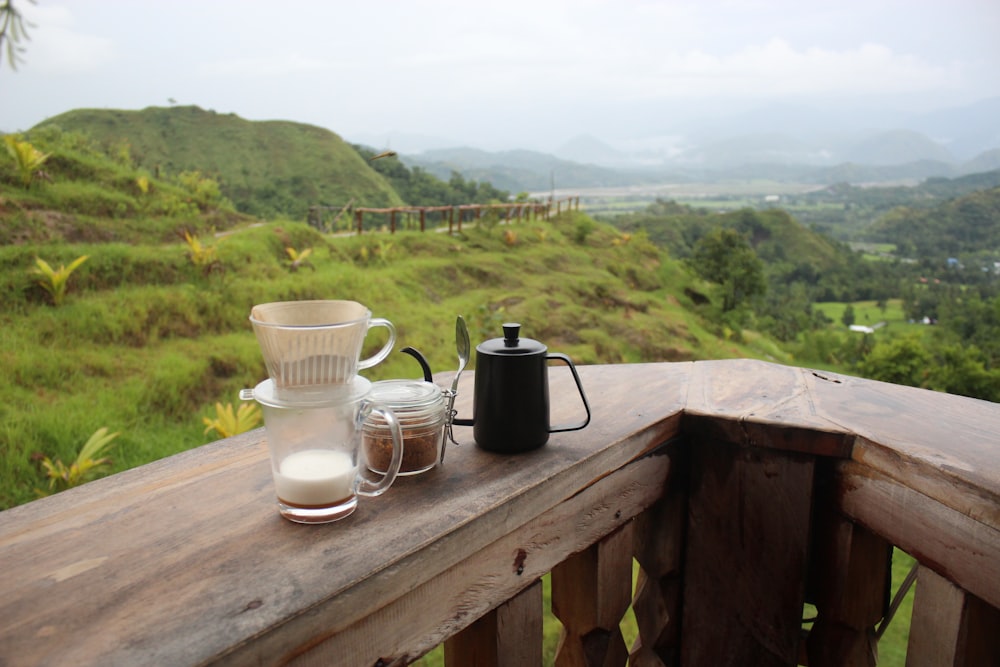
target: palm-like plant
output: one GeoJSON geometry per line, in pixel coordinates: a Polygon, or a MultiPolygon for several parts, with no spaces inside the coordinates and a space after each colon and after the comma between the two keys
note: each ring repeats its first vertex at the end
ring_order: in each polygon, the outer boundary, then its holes
{"type": "MultiPolygon", "coordinates": [[[[81,449],[76,458],[68,467],[60,459],[52,460],[48,457],[43,457],[41,463],[46,472],[48,480],[48,493],[76,486],[93,478],[100,469],[105,468],[111,464],[111,458],[100,456],[120,433],[108,433],[107,427],[102,427],[93,433],[81,449]]],[[[39,495],[48,495],[43,491],[39,490],[39,495]]]]}
{"type": "Polygon", "coordinates": [[[230,437],[248,431],[256,427],[262,418],[258,405],[251,403],[242,403],[238,409],[234,411],[232,403],[227,403],[224,407],[219,401],[215,404],[216,418],[203,417],[203,422],[206,426],[204,433],[207,434],[214,430],[221,438],[230,437]]]}
{"type": "Polygon", "coordinates": [[[63,302],[69,277],[80,265],[88,259],[88,254],[77,258],[67,266],[60,265],[58,270],[53,269],[45,260],[36,257],[36,266],[33,272],[44,277],[37,283],[50,294],[54,305],[59,306],[63,302]]]}
{"type": "Polygon", "coordinates": [[[41,152],[28,142],[19,140],[15,135],[5,135],[4,140],[8,152],[14,159],[20,174],[22,184],[25,189],[29,189],[35,176],[50,155],[41,152]]]}
{"type": "Polygon", "coordinates": [[[301,252],[292,247],[286,247],[285,250],[289,257],[290,263],[289,268],[293,273],[303,266],[308,266],[311,268],[316,269],[306,259],[312,254],[313,248],[307,248],[301,251],[301,252]]]}

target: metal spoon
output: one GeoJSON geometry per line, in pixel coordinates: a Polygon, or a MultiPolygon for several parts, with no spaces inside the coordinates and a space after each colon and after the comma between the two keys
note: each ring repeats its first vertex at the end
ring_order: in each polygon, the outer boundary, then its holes
{"type": "MultiPolygon", "coordinates": [[[[468,330],[463,317],[459,315],[456,321],[456,345],[459,362],[459,366],[453,380],[449,402],[448,439],[455,444],[459,444],[454,438],[452,428],[453,426],[452,421],[455,415],[454,406],[460,376],[469,361],[471,350],[471,345],[468,330]]],[[[442,445],[441,462],[443,463],[445,447],[442,445]]]]}

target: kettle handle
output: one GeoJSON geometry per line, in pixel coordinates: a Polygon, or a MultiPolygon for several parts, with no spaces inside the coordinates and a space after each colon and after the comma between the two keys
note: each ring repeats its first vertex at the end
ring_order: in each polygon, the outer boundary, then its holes
{"type": "Polygon", "coordinates": [[[586,412],[586,418],[582,423],[571,425],[558,425],[549,429],[549,433],[579,430],[587,426],[591,419],[591,411],[580,380],[574,365],[570,359],[566,354],[558,353],[550,353],[546,355],[546,360],[560,360],[566,363],[572,373],[573,377],[575,381],[586,412]]]}

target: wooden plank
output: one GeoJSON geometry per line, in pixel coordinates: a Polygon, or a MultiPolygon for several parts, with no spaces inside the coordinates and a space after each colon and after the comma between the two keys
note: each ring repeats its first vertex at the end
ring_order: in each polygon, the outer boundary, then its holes
{"type": "Polygon", "coordinates": [[[1000,612],[959,588],[927,567],[919,566],[910,630],[906,663],[907,667],[958,667],[966,665],[1000,665],[1000,612]]]}
{"type": "MultiPolygon", "coordinates": [[[[377,577],[340,596],[339,607],[321,610],[322,620],[320,637],[307,646],[289,647],[289,652],[314,664],[336,664],[340,667],[370,666],[380,659],[387,665],[415,659],[533,583],[573,553],[580,551],[626,523],[658,499],[670,466],[666,456],[653,456],[633,463],[593,484],[564,502],[451,567],[383,607],[373,610],[368,609],[372,595],[385,595],[380,589],[386,585],[377,577]]],[[[253,663],[261,655],[284,656],[283,652],[275,650],[260,651],[261,646],[249,646],[226,657],[220,664],[239,666],[253,663]]],[[[418,566],[436,570],[439,559],[448,555],[432,550],[421,555],[418,566]]],[[[277,635],[275,642],[285,641],[277,635]]]]}
{"type": "Polygon", "coordinates": [[[472,665],[479,667],[540,667],[542,663],[543,619],[543,586],[539,579],[531,586],[476,621],[464,630],[445,642],[445,664],[449,667],[458,667],[472,665]]]}
{"type": "Polygon", "coordinates": [[[815,402],[810,379],[814,379],[810,372],[797,368],[746,360],[697,362],[689,386],[685,408],[684,431],[691,434],[744,445],[803,452],[825,456],[848,457],[854,440],[850,430],[831,420],[815,402]]]}
{"type": "Polygon", "coordinates": [[[683,595],[681,664],[691,667],[703,665],[797,665],[809,539],[814,463],[810,456],[753,448],[745,448],[709,440],[691,441],[691,487],[683,595]]]}
{"type": "Polygon", "coordinates": [[[845,513],[963,588],[994,606],[1000,606],[1000,531],[984,524],[859,463],[845,461],[837,464],[838,504],[845,513]]]}
{"type": "MultiPolygon", "coordinates": [[[[546,446],[523,456],[504,457],[473,446],[470,429],[455,429],[465,445],[449,447],[445,466],[419,476],[402,478],[382,497],[362,500],[356,513],[345,521],[319,526],[299,526],[283,520],[277,515],[269,462],[262,430],[222,441],[0,513],[0,618],[18,620],[0,625],[0,654],[20,656],[25,663],[67,663],[82,656],[101,664],[194,664],[211,661],[233,651],[247,660],[287,654],[318,639],[339,622],[353,622],[435,578],[480,549],[529,522],[609,473],[649,452],[676,433],[687,364],[580,368],[585,389],[613,389],[612,396],[628,397],[628,406],[606,398],[592,406],[593,420],[583,431],[554,434],[546,446]],[[630,391],[636,381],[646,387],[640,396],[630,391]]],[[[576,410],[578,394],[555,374],[551,393],[554,414],[576,410]]],[[[471,414],[473,373],[465,373],[458,408],[471,414]]]]}

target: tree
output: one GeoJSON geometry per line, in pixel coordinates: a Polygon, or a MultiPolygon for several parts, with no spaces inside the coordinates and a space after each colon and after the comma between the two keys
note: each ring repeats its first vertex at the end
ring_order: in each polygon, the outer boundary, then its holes
{"type": "Polygon", "coordinates": [[[917,387],[927,387],[927,378],[933,363],[932,355],[918,336],[905,336],[886,342],[879,343],[858,365],[858,371],[865,377],[891,383],[917,387]]]}
{"type": "Polygon", "coordinates": [[[845,308],[843,312],[841,320],[843,324],[847,327],[851,327],[855,323],[856,319],[855,312],[852,304],[848,304],[845,308]]]}
{"type": "Polygon", "coordinates": [[[703,237],[696,243],[688,263],[697,274],[704,279],[723,286],[723,312],[734,310],[748,299],[766,293],[766,281],[762,262],[745,237],[735,230],[727,229],[716,229],[703,237]]]}
{"type": "MultiPolygon", "coordinates": [[[[13,4],[13,0],[4,0],[0,5],[0,64],[2,64],[3,51],[6,50],[8,63],[13,70],[17,69],[18,62],[23,60],[20,55],[25,49],[19,45],[22,40],[29,40],[22,14],[13,4]]],[[[34,5],[36,0],[27,0],[34,5]]]]}

